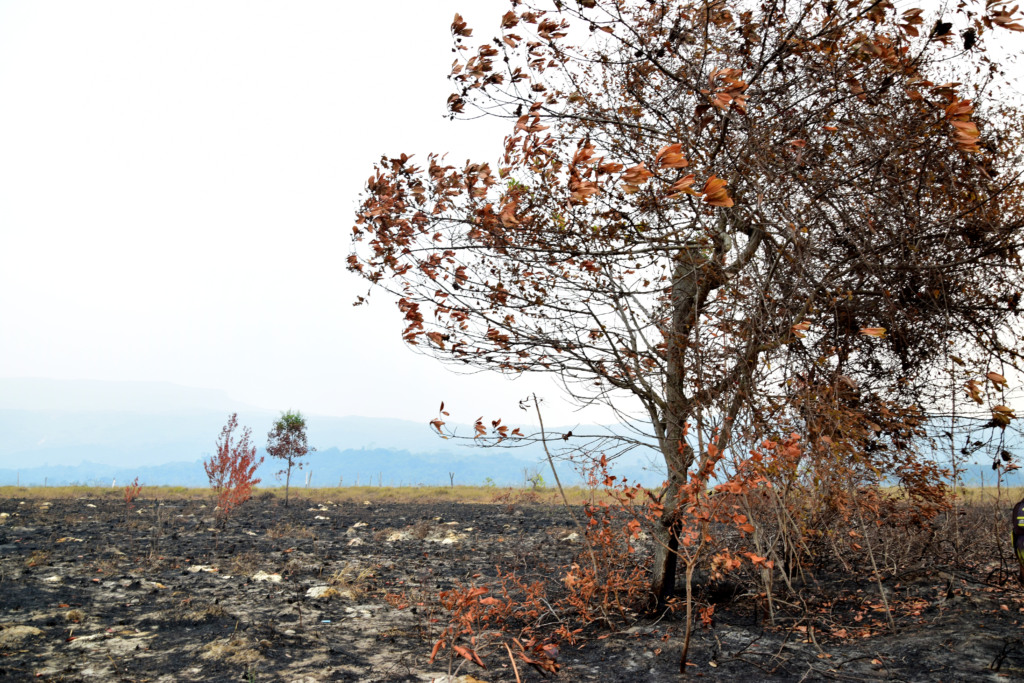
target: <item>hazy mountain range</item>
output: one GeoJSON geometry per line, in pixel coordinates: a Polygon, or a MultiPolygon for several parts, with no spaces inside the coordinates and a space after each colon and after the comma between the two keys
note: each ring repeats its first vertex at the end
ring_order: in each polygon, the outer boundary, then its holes
{"type": "MultiPolygon", "coordinates": [[[[252,427],[254,445],[262,447],[277,413],[236,402],[225,393],[164,383],[0,379],[0,484],[108,483],[136,477],[151,485],[206,485],[201,459],[210,454],[229,413],[238,412],[240,425],[252,427]]],[[[513,449],[465,447],[466,442],[441,439],[429,424],[394,419],[307,415],[309,443],[319,450],[306,459],[316,486],[365,483],[447,484],[453,471],[456,483],[479,484],[489,478],[499,485],[523,484],[525,471],[537,471],[551,481],[540,445],[513,449]]],[[[618,474],[653,485],[664,479],[651,455],[635,451],[615,466],[618,474]]],[[[257,474],[270,484],[280,462],[267,460],[257,474]]],[[[560,477],[575,478],[569,465],[559,468],[560,477]]],[[[473,435],[469,425],[454,426],[459,434],[473,435]]],[[[305,471],[296,480],[304,481],[305,471]]]]}
{"type": "MultiPolygon", "coordinates": [[[[254,445],[263,446],[276,412],[243,404],[218,391],[185,387],[168,383],[0,379],[0,485],[85,484],[110,485],[113,480],[123,483],[137,476],[144,484],[202,486],[207,483],[201,460],[211,452],[229,413],[238,412],[240,425],[252,427],[254,445]]],[[[511,449],[466,447],[472,442],[442,440],[428,424],[394,419],[308,415],[309,442],[319,450],[307,458],[307,470],[293,475],[293,484],[303,485],[306,473],[312,471],[312,486],[355,485],[448,484],[450,472],[458,484],[482,484],[488,479],[499,485],[523,485],[526,476],[539,472],[549,484],[552,479],[540,445],[511,449]]],[[[638,448],[614,463],[614,473],[653,487],[664,480],[664,466],[655,452],[638,448]]],[[[963,477],[966,485],[995,484],[995,477],[988,463],[969,465],[963,477]]],[[[258,472],[265,485],[273,485],[280,462],[268,458],[258,472]]],[[[566,484],[579,483],[574,468],[564,463],[558,470],[566,484]]],[[[601,433],[605,428],[575,425],[575,433],[601,433]]],[[[1018,470],[1004,482],[1019,487],[1024,481],[1018,470]]],[[[473,435],[470,425],[454,426],[459,434],[473,435]]]]}

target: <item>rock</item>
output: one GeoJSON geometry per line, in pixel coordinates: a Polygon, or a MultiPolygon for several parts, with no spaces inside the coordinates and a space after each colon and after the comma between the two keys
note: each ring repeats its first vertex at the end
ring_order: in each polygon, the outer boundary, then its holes
{"type": "Polygon", "coordinates": [[[319,520],[329,520],[329,517],[321,515],[316,515],[314,518],[314,519],[319,520]]]}
{"type": "Polygon", "coordinates": [[[386,536],[386,541],[392,543],[409,539],[409,533],[402,531],[395,531],[386,536]]]}
{"type": "Polygon", "coordinates": [[[349,546],[360,546],[364,544],[363,540],[359,538],[354,538],[347,542],[348,547],[349,546]]]}
{"type": "Polygon", "coordinates": [[[41,580],[44,582],[49,583],[59,583],[62,578],[56,575],[52,575],[41,580]]]}
{"type": "Polygon", "coordinates": [[[18,625],[8,626],[0,630],[0,648],[9,648],[19,645],[26,639],[35,636],[41,635],[43,631],[37,627],[18,625]]]}
{"type": "Polygon", "coordinates": [[[251,576],[252,581],[263,582],[280,583],[283,577],[279,574],[271,574],[261,570],[251,576]]]}
{"type": "Polygon", "coordinates": [[[209,565],[193,565],[188,568],[189,572],[193,573],[204,572],[215,573],[219,571],[217,568],[209,565]]]}
{"type": "Polygon", "coordinates": [[[358,529],[363,528],[369,525],[366,523],[360,522],[356,522],[346,531],[346,535],[350,536],[354,535],[355,531],[358,529]]]}
{"type": "Polygon", "coordinates": [[[332,587],[325,585],[311,586],[306,592],[306,597],[313,599],[328,599],[342,595],[337,590],[332,587]]]}
{"type": "Polygon", "coordinates": [[[565,536],[560,540],[565,543],[580,543],[580,537],[577,532],[571,532],[565,536]]]}
{"type": "Polygon", "coordinates": [[[433,542],[443,545],[453,545],[463,540],[467,536],[464,534],[458,534],[448,529],[443,535],[433,535],[425,539],[429,542],[433,542]]]}

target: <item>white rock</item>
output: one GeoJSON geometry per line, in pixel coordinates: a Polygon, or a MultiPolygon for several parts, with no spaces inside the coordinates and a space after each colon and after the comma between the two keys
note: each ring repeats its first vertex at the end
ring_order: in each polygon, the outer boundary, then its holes
{"type": "Polygon", "coordinates": [[[360,546],[364,544],[363,540],[359,538],[353,538],[346,544],[349,546],[360,546]]]}
{"type": "Polygon", "coordinates": [[[316,515],[314,518],[314,519],[319,520],[329,520],[329,517],[321,515],[316,515]]]}
{"type": "Polygon", "coordinates": [[[569,543],[578,543],[580,539],[579,534],[575,532],[571,532],[561,539],[562,542],[569,543]]]}
{"type": "Polygon", "coordinates": [[[465,538],[465,534],[458,534],[449,532],[446,536],[438,541],[441,545],[452,545],[459,542],[465,538]]]}
{"type": "Polygon", "coordinates": [[[256,573],[251,577],[253,581],[279,583],[283,580],[281,574],[271,574],[261,570],[256,573]]]}
{"type": "Polygon", "coordinates": [[[386,541],[391,543],[401,541],[407,540],[409,537],[409,533],[402,531],[394,531],[387,536],[386,541]]]}
{"type": "Polygon", "coordinates": [[[58,583],[61,581],[61,577],[55,575],[53,576],[47,577],[41,580],[44,582],[49,583],[58,583]]]}
{"type": "Polygon", "coordinates": [[[193,573],[204,572],[208,572],[213,573],[218,572],[218,568],[208,565],[193,565],[188,568],[188,571],[193,573]]]}
{"type": "Polygon", "coordinates": [[[324,585],[310,587],[306,592],[306,596],[313,599],[318,599],[324,597],[325,594],[332,590],[330,586],[324,585]]]}

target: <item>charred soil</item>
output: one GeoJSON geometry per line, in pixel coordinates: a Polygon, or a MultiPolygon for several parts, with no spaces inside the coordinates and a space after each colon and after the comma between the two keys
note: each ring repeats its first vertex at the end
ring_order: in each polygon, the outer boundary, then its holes
{"type": "MultiPolygon", "coordinates": [[[[486,670],[445,648],[431,663],[430,651],[451,619],[438,594],[458,587],[495,585],[499,573],[557,588],[565,567],[581,560],[584,549],[564,508],[536,505],[293,502],[288,508],[270,496],[249,501],[221,525],[206,500],[139,500],[130,512],[122,502],[98,499],[0,499],[0,678],[7,680],[100,681],[383,681],[478,680],[651,681],[677,681],[683,617],[680,609],[655,617],[624,610],[613,628],[593,622],[551,650],[560,670],[553,677],[518,661],[514,669],[502,640],[481,638],[475,645],[486,670]]],[[[880,680],[935,681],[1024,679],[1024,603],[1021,589],[984,558],[971,566],[923,562],[916,569],[885,573],[883,584],[895,627],[891,626],[875,582],[840,566],[824,567],[789,597],[783,593],[770,604],[745,583],[704,585],[697,594],[705,616],[691,643],[689,676],[713,680],[880,680]]],[[[556,626],[561,616],[553,611],[536,617],[556,626]]]]}

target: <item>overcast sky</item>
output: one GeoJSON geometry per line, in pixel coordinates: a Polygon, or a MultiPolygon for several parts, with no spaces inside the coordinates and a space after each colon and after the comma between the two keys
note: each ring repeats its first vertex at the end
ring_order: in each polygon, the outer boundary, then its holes
{"type": "Polygon", "coordinates": [[[378,0],[374,2],[130,2],[0,2],[0,377],[163,381],[224,390],[240,401],[272,409],[298,408],[311,413],[431,419],[444,399],[458,420],[503,416],[522,418],[515,403],[533,390],[546,397],[552,421],[577,421],[548,380],[508,381],[495,374],[454,375],[431,358],[414,354],[400,343],[401,322],[393,303],[378,294],[369,308],[350,305],[367,287],[344,270],[354,212],[363,183],[382,153],[449,151],[451,160],[496,160],[507,127],[497,122],[448,122],[444,117],[452,52],[449,26],[456,10],[479,32],[495,32],[507,3],[500,0],[378,0]]]}

